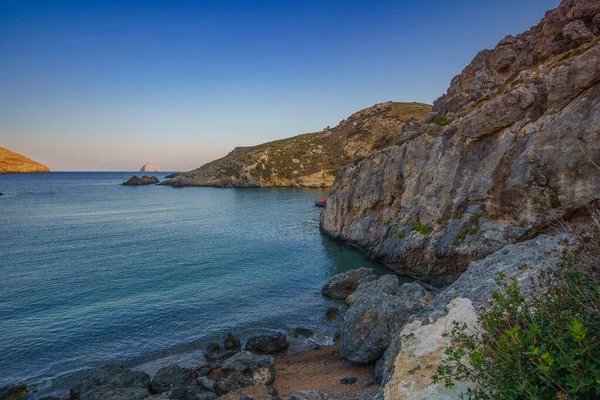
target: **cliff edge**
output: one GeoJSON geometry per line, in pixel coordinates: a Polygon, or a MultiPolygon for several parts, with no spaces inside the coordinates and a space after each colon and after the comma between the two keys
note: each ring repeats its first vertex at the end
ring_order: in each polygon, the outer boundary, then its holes
{"type": "Polygon", "coordinates": [[[422,120],[432,109],[430,105],[418,103],[405,103],[387,102],[359,111],[341,122],[334,128],[327,127],[322,131],[300,135],[251,147],[238,147],[224,157],[206,164],[199,168],[162,182],[163,185],[178,186],[251,187],[330,187],[333,183],[335,175],[349,162],[356,161],[369,155],[375,151],[401,142],[404,137],[402,133],[405,125],[422,120]]]}
{"type": "Polygon", "coordinates": [[[320,224],[326,234],[351,243],[367,251],[370,257],[383,262],[399,273],[441,286],[456,280],[472,261],[481,259],[508,244],[530,239],[556,226],[559,221],[578,217],[598,196],[600,185],[600,1],[564,0],[558,8],[547,12],[543,20],[524,34],[506,37],[494,49],[481,51],[461,74],[453,79],[447,93],[435,101],[432,113],[421,123],[412,124],[404,131],[405,143],[378,151],[360,162],[348,164],[336,177],[328,204],[322,214],[320,224]]]}
{"type": "Polygon", "coordinates": [[[0,174],[13,173],[46,173],[51,172],[49,168],[26,157],[22,155],[0,146],[0,174]]]}

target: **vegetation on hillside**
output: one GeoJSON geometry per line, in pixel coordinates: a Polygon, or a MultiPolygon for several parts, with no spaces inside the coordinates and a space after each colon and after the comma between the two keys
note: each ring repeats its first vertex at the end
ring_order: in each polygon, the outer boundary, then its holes
{"type": "Polygon", "coordinates": [[[466,325],[454,322],[454,327],[448,336],[452,344],[446,349],[447,361],[438,368],[434,381],[445,382],[446,386],[453,386],[453,379],[472,381],[478,386],[464,395],[470,399],[585,399],[600,398],[600,213],[595,211],[594,222],[579,231],[575,245],[564,250],[559,264],[533,278],[525,289],[521,289],[515,280],[506,280],[504,276],[498,276],[497,281],[504,289],[494,294],[491,300],[491,307],[481,313],[479,319],[481,330],[472,332],[466,325]]]}

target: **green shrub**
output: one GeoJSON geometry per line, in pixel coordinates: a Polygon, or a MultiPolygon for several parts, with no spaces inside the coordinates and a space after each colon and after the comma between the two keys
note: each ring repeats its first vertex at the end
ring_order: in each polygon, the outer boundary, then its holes
{"type": "Polygon", "coordinates": [[[384,221],[383,225],[386,227],[387,227],[391,224],[392,220],[392,218],[390,217],[384,221]]]}
{"type": "Polygon", "coordinates": [[[456,215],[455,219],[458,220],[462,219],[463,218],[463,214],[459,214],[457,215],[456,215]]]}
{"type": "Polygon", "coordinates": [[[397,236],[399,239],[403,239],[406,235],[406,232],[404,231],[400,231],[397,236]]]}
{"type": "Polygon", "coordinates": [[[473,225],[468,229],[467,234],[473,236],[471,235],[475,235],[479,229],[479,226],[477,225],[473,225]]]}
{"type": "Polygon", "coordinates": [[[488,244],[489,240],[487,237],[485,238],[483,238],[482,243],[483,244],[485,245],[488,244]]]}
{"type": "MultiPolygon", "coordinates": [[[[489,101],[491,98],[491,96],[487,95],[485,96],[483,96],[475,101],[473,104],[474,109],[485,102],[489,101]]],[[[503,91],[503,88],[502,89],[503,91]]]]}
{"type": "Polygon", "coordinates": [[[552,194],[549,199],[550,203],[550,206],[553,208],[558,208],[561,206],[561,202],[558,194],[552,194]]]}
{"type": "Polygon", "coordinates": [[[423,224],[418,221],[414,223],[413,224],[413,229],[418,232],[424,235],[426,235],[432,232],[433,230],[432,228],[425,224],[423,224]]]}
{"type": "Polygon", "coordinates": [[[442,222],[440,218],[437,218],[435,221],[437,225],[441,225],[441,221],[442,222]]]}
{"type": "Polygon", "coordinates": [[[490,307],[481,313],[478,319],[481,331],[473,331],[464,324],[454,321],[453,329],[445,336],[450,338],[450,345],[445,352],[447,357],[434,376],[434,382],[444,382],[447,387],[452,387],[454,379],[476,382],[476,388],[465,393],[472,399],[497,399],[501,400],[538,399],[600,399],[600,224],[596,224],[582,233],[576,247],[564,251],[557,266],[545,270],[536,278],[531,278],[526,291],[519,287],[516,280],[507,280],[505,276],[499,275],[496,281],[503,289],[492,296],[490,307]]]}
{"type": "Polygon", "coordinates": [[[446,115],[439,115],[434,119],[433,123],[439,126],[445,126],[451,123],[452,122],[452,118],[446,115]]]}

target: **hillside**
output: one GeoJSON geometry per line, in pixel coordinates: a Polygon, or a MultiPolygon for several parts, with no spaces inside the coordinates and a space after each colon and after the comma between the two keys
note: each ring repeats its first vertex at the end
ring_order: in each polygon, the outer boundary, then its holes
{"type": "Polygon", "coordinates": [[[11,173],[45,173],[50,172],[49,168],[24,156],[2,147],[0,147],[0,174],[11,173]]]}
{"type": "Polygon", "coordinates": [[[161,183],[165,185],[178,186],[256,187],[282,186],[287,187],[331,187],[336,174],[349,162],[356,161],[369,155],[374,151],[399,143],[406,139],[403,128],[410,119],[422,120],[433,108],[429,105],[418,103],[403,103],[387,102],[359,111],[332,128],[327,127],[323,131],[304,134],[251,147],[238,147],[224,157],[206,164],[195,170],[177,176],[161,183]]]}

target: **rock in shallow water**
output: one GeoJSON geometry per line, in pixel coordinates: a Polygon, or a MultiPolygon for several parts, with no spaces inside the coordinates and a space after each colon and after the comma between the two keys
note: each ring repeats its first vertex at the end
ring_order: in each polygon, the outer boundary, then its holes
{"type": "Polygon", "coordinates": [[[356,270],[352,270],[344,273],[338,274],[329,279],[320,292],[326,296],[338,299],[346,299],[350,294],[356,290],[360,283],[377,279],[377,277],[373,269],[365,268],[361,268],[356,270]]]}
{"type": "Polygon", "coordinates": [[[143,185],[158,184],[159,182],[158,178],[155,176],[150,176],[144,175],[144,176],[140,178],[136,176],[131,177],[128,181],[122,183],[123,186],[134,186],[143,185]]]}
{"type": "Polygon", "coordinates": [[[273,354],[284,351],[290,346],[285,335],[279,332],[274,334],[263,334],[254,336],[249,339],[246,345],[245,350],[257,354],[273,354]]]}

